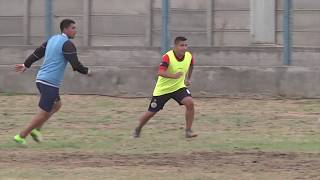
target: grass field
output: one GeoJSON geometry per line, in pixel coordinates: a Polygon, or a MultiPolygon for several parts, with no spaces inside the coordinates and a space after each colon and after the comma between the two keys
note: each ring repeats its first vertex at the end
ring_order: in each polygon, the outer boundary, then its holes
{"type": "Polygon", "coordinates": [[[0,94],[0,179],[28,179],[32,180],[43,179],[115,179],[123,180],[127,179],[204,180],[208,179],[227,180],[267,180],[320,179],[320,100],[282,100],[224,99],[220,98],[204,99],[195,99],[196,109],[196,119],[194,123],[194,129],[199,135],[196,139],[184,139],[184,108],[177,105],[174,101],[170,101],[162,112],[157,114],[142,131],[142,137],[134,140],[131,135],[133,129],[137,124],[137,119],[148,106],[149,100],[144,98],[140,99],[129,99],[113,98],[102,96],[88,96],[66,95],[62,96],[63,107],[60,112],[56,114],[48,121],[43,130],[45,142],[41,144],[34,143],[29,136],[27,139],[29,144],[27,148],[20,147],[12,141],[12,137],[27,125],[37,108],[38,97],[29,95],[0,94]]]}

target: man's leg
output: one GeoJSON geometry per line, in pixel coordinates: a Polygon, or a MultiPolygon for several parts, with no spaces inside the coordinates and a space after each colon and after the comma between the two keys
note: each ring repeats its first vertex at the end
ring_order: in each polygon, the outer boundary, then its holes
{"type": "Polygon", "coordinates": [[[61,108],[61,101],[59,97],[59,100],[55,101],[52,109],[50,112],[49,116],[43,121],[38,126],[32,130],[30,134],[34,141],[38,142],[42,142],[43,140],[42,135],[40,131],[40,130],[45,122],[55,113],[61,108]]]}
{"type": "Polygon", "coordinates": [[[138,138],[140,137],[140,134],[141,130],[144,126],[157,112],[152,112],[148,111],[146,112],[141,116],[139,120],[139,124],[135,129],[133,135],[133,137],[138,138]]]}
{"type": "Polygon", "coordinates": [[[192,125],[194,118],[194,105],[193,100],[191,96],[187,96],[189,97],[185,97],[181,102],[186,108],[185,116],[186,122],[186,130],[190,130],[192,129],[192,125]]]}
{"type": "Polygon", "coordinates": [[[148,111],[146,112],[141,116],[139,120],[139,124],[136,129],[138,129],[140,131],[144,126],[157,112],[152,112],[148,111]]]}
{"type": "Polygon", "coordinates": [[[186,108],[185,116],[186,124],[186,138],[196,137],[197,135],[192,133],[192,124],[194,120],[194,106],[193,99],[190,92],[187,88],[182,88],[175,92],[174,93],[173,97],[180,105],[184,105],[186,108]]]}
{"type": "Polygon", "coordinates": [[[148,111],[143,114],[139,119],[139,124],[135,129],[133,135],[133,137],[137,138],[141,136],[140,135],[141,130],[144,126],[157,112],[163,108],[165,104],[170,98],[171,97],[167,95],[163,95],[161,96],[154,96],[151,100],[150,104],[149,105],[148,111]]]}
{"type": "Polygon", "coordinates": [[[43,84],[37,82],[37,88],[38,88],[41,95],[39,102],[39,108],[40,106],[38,113],[33,117],[31,122],[28,127],[19,134],[14,137],[15,141],[21,144],[26,144],[25,138],[31,133],[32,136],[35,141],[40,142],[41,140],[41,133],[36,129],[41,127],[44,123],[44,122],[48,120],[52,114],[52,113],[60,108],[61,104],[59,102],[56,106],[56,110],[55,108],[54,110],[55,102],[58,102],[60,100],[59,93],[59,89],[55,87],[53,87],[43,84]]]}
{"type": "Polygon", "coordinates": [[[194,118],[194,105],[193,100],[191,96],[190,96],[183,98],[184,99],[180,102],[186,107],[185,120],[186,118],[186,138],[190,138],[198,136],[192,132],[192,125],[194,118]]]}
{"type": "Polygon", "coordinates": [[[23,138],[24,138],[28,135],[29,135],[31,131],[37,127],[41,126],[50,116],[50,113],[45,111],[40,108],[39,109],[39,110],[37,114],[33,117],[31,122],[27,128],[20,133],[20,137],[23,138]]]}
{"type": "Polygon", "coordinates": [[[56,102],[55,103],[51,111],[52,112],[47,112],[39,108],[39,112],[34,116],[29,126],[19,134],[21,138],[25,139],[27,135],[28,136],[31,133],[32,138],[37,142],[41,142],[42,140],[42,136],[39,130],[48,119],[56,112],[61,108],[61,102],[60,100],[56,102]]]}
{"type": "Polygon", "coordinates": [[[35,128],[38,130],[40,130],[45,122],[55,113],[59,111],[62,105],[61,100],[57,101],[56,101],[53,107],[53,109],[52,109],[48,118],[40,124],[38,124],[40,125],[35,128]]]}

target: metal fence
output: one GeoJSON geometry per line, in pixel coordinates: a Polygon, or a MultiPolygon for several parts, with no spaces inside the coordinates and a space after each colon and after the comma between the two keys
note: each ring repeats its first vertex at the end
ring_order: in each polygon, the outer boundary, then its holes
{"type": "MultiPolygon", "coordinates": [[[[192,46],[204,46],[213,47],[236,46],[244,47],[249,46],[282,46],[287,41],[292,40],[292,47],[319,47],[320,41],[320,1],[316,0],[203,0],[192,1],[185,0],[168,0],[168,30],[171,40],[174,36],[183,35],[188,37],[192,46]],[[286,10],[286,4],[292,7],[286,10]]],[[[62,18],[72,18],[77,22],[79,34],[75,41],[78,46],[143,46],[147,47],[154,46],[159,47],[161,43],[162,23],[162,4],[164,0],[138,0],[132,1],[122,0],[5,0],[0,0],[0,45],[37,45],[46,39],[46,35],[59,32],[58,24],[62,18]],[[45,2],[52,2],[51,6],[45,2]]]]}

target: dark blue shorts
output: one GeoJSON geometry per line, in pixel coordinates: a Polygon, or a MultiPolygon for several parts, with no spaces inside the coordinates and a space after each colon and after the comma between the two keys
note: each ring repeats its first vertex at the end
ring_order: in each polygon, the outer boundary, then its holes
{"type": "Polygon", "coordinates": [[[169,100],[172,98],[173,99],[180,105],[182,105],[181,101],[186,97],[191,96],[192,98],[190,91],[186,88],[182,88],[174,92],[167,94],[166,94],[159,96],[153,96],[149,105],[148,111],[153,112],[157,112],[161,110],[168,101],[169,100]]]}
{"type": "Polygon", "coordinates": [[[47,112],[51,112],[51,111],[53,108],[54,104],[58,101],[60,101],[59,90],[59,88],[43,84],[39,82],[37,82],[36,85],[40,93],[41,98],[40,96],[39,106],[41,109],[47,112]]]}

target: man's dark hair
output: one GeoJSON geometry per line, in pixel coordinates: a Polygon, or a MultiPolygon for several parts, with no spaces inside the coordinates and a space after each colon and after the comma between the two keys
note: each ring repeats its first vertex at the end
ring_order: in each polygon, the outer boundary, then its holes
{"type": "Polygon", "coordinates": [[[175,44],[177,44],[182,41],[186,41],[187,39],[188,38],[181,36],[179,36],[175,38],[174,43],[175,44]]]}
{"type": "Polygon", "coordinates": [[[60,24],[60,28],[61,32],[66,28],[68,28],[71,24],[75,24],[75,21],[74,21],[70,19],[66,19],[62,20],[60,24]]]}

